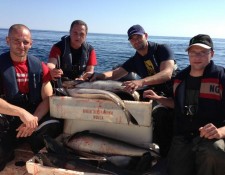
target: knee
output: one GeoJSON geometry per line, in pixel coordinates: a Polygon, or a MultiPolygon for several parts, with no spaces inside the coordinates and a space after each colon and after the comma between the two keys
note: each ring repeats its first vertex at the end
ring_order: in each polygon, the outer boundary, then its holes
{"type": "Polygon", "coordinates": [[[165,107],[159,106],[155,106],[152,111],[152,115],[153,119],[158,120],[162,118],[165,118],[168,114],[168,109],[165,107]]]}
{"type": "Polygon", "coordinates": [[[209,143],[210,144],[205,144],[199,147],[196,158],[199,160],[197,161],[208,163],[206,164],[211,164],[221,156],[221,154],[224,154],[224,142],[221,138],[221,140],[217,140],[216,142],[211,142],[211,144],[209,143]]]}

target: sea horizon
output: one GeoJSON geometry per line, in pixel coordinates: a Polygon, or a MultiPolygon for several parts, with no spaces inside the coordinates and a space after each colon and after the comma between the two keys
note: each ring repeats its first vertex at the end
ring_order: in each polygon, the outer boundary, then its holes
{"type": "MultiPolygon", "coordinates": [[[[132,47],[127,38],[127,34],[114,34],[92,33],[87,34],[87,42],[91,44],[94,48],[96,52],[98,64],[95,68],[95,72],[102,72],[110,70],[124,63],[128,59],[135,54],[135,50],[132,47]]],[[[37,57],[46,63],[48,60],[49,53],[53,44],[61,40],[61,37],[70,33],[68,32],[61,31],[41,30],[32,30],[33,45],[29,52],[31,54],[37,57]]],[[[182,69],[188,66],[189,64],[187,52],[185,50],[189,43],[190,37],[156,36],[150,36],[148,40],[156,43],[165,44],[169,45],[174,53],[174,58],[178,64],[179,68],[182,69]]],[[[224,67],[225,67],[225,39],[217,39],[213,38],[214,45],[214,49],[215,53],[213,59],[215,63],[224,67]]],[[[8,51],[8,47],[5,41],[5,37],[7,36],[8,29],[0,29],[0,54],[8,51]]]]}
{"type": "MultiPolygon", "coordinates": [[[[47,29],[29,29],[32,31],[47,32],[55,32],[64,33],[68,33],[69,35],[69,28],[68,31],[53,30],[47,29]]],[[[149,37],[168,37],[183,38],[189,38],[189,39],[194,36],[181,36],[165,35],[152,35],[148,33],[149,35],[149,37]]],[[[120,35],[125,36],[123,35],[127,36],[126,32],[125,34],[115,33],[104,33],[92,32],[88,32],[88,36],[89,34],[104,35],[120,35]]],[[[224,39],[225,41],[225,37],[212,37],[212,39],[224,39]]],[[[6,28],[0,28],[0,30],[9,30],[6,28]]]]}

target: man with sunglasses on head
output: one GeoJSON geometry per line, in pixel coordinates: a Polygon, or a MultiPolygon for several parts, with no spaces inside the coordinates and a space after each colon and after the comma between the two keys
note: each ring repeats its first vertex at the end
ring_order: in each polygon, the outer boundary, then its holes
{"type": "MultiPolygon", "coordinates": [[[[172,84],[170,80],[175,72],[176,67],[173,53],[169,46],[165,44],[160,44],[153,42],[148,41],[148,35],[145,31],[143,27],[139,25],[134,25],[129,28],[127,32],[129,41],[132,46],[136,51],[135,55],[126,61],[119,67],[114,70],[105,72],[100,74],[96,73],[93,75],[88,74],[84,74],[84,79],[88,78],[92,76],[91,81],[98,80],[118,80],[123,77],[132,72],[136,73],[140,78],[135,80],[127,81],[123,82],[126,91],[131,92],[137,90],[141,93],[140,89],[149,88],[153,89],[158,92],[156,93],[163,94],[166,96],[172,96],[172,84]]],[[[153,142],[158,144],[160,147],[160,152],[163,157],[167,155],[172,135],[173,111],[159,104],[154,104],[152,115],[154,122],[153,138],[153,142]]]]}
{"type": "Polygon", "coordinates": [[[168,157],[168,171],[169,175],[220,175],[225,174],[224,164],[225,166],[225,84],[225,68],[214,64],[212,60],[214,53],[213,43],[209,35],[200,34],[193,37],[190,41],[189,46],[186,50],[188,52],[190,65],[186,68],[177,74],[174,80],[174,95],[173,99],[170,99],[157,95],[154,91],[150,90],[144,92],[145,97],[157,100],[166,106],[174,107],[175,111],[175,116],[174,135],[168,157]]]}

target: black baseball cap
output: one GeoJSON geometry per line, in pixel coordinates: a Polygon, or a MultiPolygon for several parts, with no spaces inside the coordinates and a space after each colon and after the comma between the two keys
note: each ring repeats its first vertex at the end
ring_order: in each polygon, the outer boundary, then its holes
{"type": "Polygon", "coordinates": [[[189,47],[185,50],[188,51],[190,48],[191,47],[195,45],[208,49],[212,49],[213,51],[213,44],[212,40],[209,35],[202,34],[198,34],[200,35],[197,35],[192,38],[191,39],[189,43],[189,47]]]}

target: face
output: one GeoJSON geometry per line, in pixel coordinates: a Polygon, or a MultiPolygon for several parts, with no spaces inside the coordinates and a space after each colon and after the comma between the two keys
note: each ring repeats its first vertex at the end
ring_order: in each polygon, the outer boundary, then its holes
{"type": "Polygon", "coordinates": [[[191,73],[194,74],[199,73],[203,73],[205,68],[210,62],[211,58],[213,57],[214,53],[211,49],[206,49],[199,46],[192,46],[188,51],[189,59],[191,67],[191,73]]]}
{"type": "Polygon", "coordinates": [[[147,34],[140,35],[136,34],[134,34],[134,36],[133,34],[129,40],[134,49],[138,50],[136,51],[140,51],[144,49],[145,49],[145,48],[147,45],[147,34]]]}
{"type": "Polygon", "coordinates": [[[6,41],[10,48],[10,52],[12,59],[19,61],[24,58],[26,59],[28,52],[32,45],[32,43],[31,34],[29,30],[25,28],[18,28],[20,29],[15,29],[10,33],[8,37],[6,37],[6,41]]]}
{"type": "Polygon", "coordinates": [[[80,48],[83,42],[85,42],[87,33],[86,32],[86,27],[83,25],[77,25],[75,24],[72,28],[70,32],[71,42],[71,46],[76,49],[80,48]]]}

